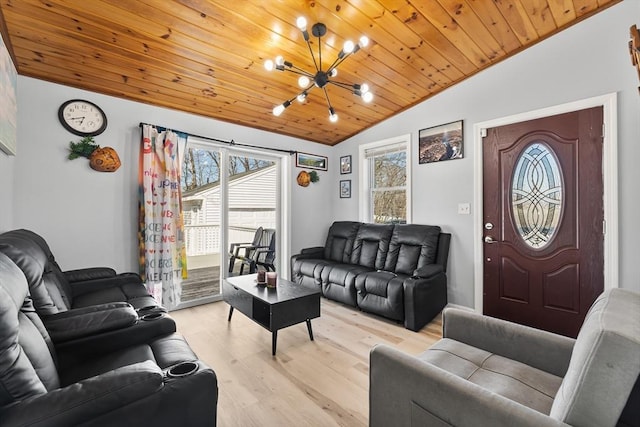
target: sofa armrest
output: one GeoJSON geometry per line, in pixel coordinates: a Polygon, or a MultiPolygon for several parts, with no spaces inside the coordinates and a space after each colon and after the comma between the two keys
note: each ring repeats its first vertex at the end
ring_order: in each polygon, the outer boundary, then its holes
{"type": "Polygon", "coordinates": [[[434,273],[427,278],[410,277],[405,279],[403,283],[404,291],[404,327],[414,331],[418,331],[428,323],[442,311],[447,303],[447,277],[441,267],[439,273],[434,273]]]}
{"type": "Polygon", "coordinates": [[[70,282],[71,290],[74,297],[97,290],[113,287],[117,287],[132,284],[138,284],[144,286],[140,276],[134,273],[122,273],[111,277],[72,282],[70,282]]]}
{"type": "Polygon", "coordinates": [[[575,340],[567,337],[484,315],[471,311],[453,308],[448,308],[443,311],[443,338],[450,338],[487,351],[515,360],[561,377],[565,376],[574,346],[575,340]]]}
{"type": "Polygon", "coordinates": [[[115,276],[116,274],[115,270],[111,268],[105,267],[95,267],[91,268],[78,269],[65,271],[63,273],[69,282],[74,282],[92,280],[106,278],[115,276]]]}
{"type": "Polygon", "coordinates": [[[426,362],[385,345],[378,345],[371,350],[370,355],[369,427],[393,426],[406,427],[418,425],[441,426],[448,425],[466,427],[510,427],[515,425],[525,427],[550,426],[568,426],[539,412],[487,390],[426,362]]]}
{"type": "Polygon", "coordinates": [[[124,303],[112,303],[66,311],[48,316],[43,316],[42,320],[53,341],[57,343],[79,339],[88,336],[99,334],[110,331],[129,327],[138,322],[138,315],[131,305],[124,303]]]}
{"type": "Polygon", "coordinates": [[[294,265],[297,260],[308,259],[324,259],[324,247],[312,247],[308,248],[304,248],[299,253],[291,256],[290,261],[290,268],[291,280],[294,280],[294,265]]]}
{"type": "Polygon", "coordinates": [[[7,427],[28,425],[33,426],[62,427],[86,423],[104,414],[146,398],[162,389],[164,377],[162,370],[151,360],[123,367],[105,373],[41,395],[37,395],[0,409],[0,418],[3,426],[7,427]]]}
{"type": "Polygon", "coordinates": [[[412,276],[414,278],[429,278],[435,276],[440,273],[444,271],[443,265],[435,264],[430,264],[415,270],[412,276]]]}
{"type": "Polygon", "coordinates": [[[301,254],[308,256],[312,258],[324,258],[324,251],[325,247],[319,246],[317,247],[304,248],[300,251],[300,255],[301,254]]]}

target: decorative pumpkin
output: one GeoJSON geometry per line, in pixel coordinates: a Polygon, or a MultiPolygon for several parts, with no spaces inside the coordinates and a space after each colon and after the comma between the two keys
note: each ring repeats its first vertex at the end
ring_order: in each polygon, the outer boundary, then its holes
{"type": "Polygon", "coordinates": [[[297,179],[297,184],[303,187],[307,187],[310,183],[311,181],[309,173],[306,171],[302,171],[298,174],[297,179]]]}
{"type": "Polygon", "coordinates": [[[297,179],[297,184],[303,187],[307,187],[308,186],[310,182],[314,183],[319,181],[319,176],[317,172],[315,171],[308,172],[306,171],[302,171],[298,174],[297,179]]]}
{"type": "Polygon", "coordinates": [[[112,147],[104,147],[95,149],[91,154],[89,158],[90,162],[90,167],[96,171],[107,172],[113,172],[117,170],[120,166],[121,162],[117,153],[112,147]]]}

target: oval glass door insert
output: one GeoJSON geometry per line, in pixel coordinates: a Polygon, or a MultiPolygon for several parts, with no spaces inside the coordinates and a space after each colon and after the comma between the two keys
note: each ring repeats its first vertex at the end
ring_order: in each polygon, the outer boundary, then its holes
{"type": "Polygon", "coordinates": [[[514,169],[511,186],[511,194],[512,214],[517,231],[525,243],[532,248],[539,249],[543,248],[551,242],[556,232],[562,217],[564,189],[560,167],[556,157],[551,148],[541,141],[536,141],[527,147],[520,155],[514,169]]]}

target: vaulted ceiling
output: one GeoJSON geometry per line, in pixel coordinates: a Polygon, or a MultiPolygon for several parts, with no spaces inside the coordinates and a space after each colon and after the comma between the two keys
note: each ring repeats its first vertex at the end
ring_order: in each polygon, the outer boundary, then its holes
{"type": "MultiPolygon", "coordinates": [[[[119,97],[183,111],[331,145],[335,144],[438,93],[488,67],[622,0],[213,0],[0,0],[0,7],[19,74],[119,97]],[[310,26],[316,22],[324,22],[328,31],[321,41],[324,69],[333,61],[347,39],[357,41],[362,34],[370,38],[370,44],[348,58],[338,68],[337,80],[348,83],[368,83],[375,97],[368,105],[348,90],[328,85],[328,95],[339,119],[336,123],[329,122],[327,104],[323,90],[314,87],[302,106],[295,102],[277,118],[272,113],[273,107],[298,94],[297,76],[291,73],[267,72],[263,66],[265,60],[280,55],[302,69],[315,72],[313,61],[296,22],[298,16],[305,16],[310,26]]],[[[317,39],[311,36],[312,48],[317,55],[317,39]]]]}

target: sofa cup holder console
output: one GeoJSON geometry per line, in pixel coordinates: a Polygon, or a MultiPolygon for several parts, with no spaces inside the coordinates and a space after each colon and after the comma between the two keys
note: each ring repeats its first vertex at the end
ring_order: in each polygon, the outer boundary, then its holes
{"type": "Polygon", "coordinates": [[[198,363],[191,361],[187,362],[182,362],[169,368],[167,371],[167,376],[170,378],[179,378],[189,376],[193,374],[198,371],[199,367],[198,363]]]}
{"type": "Polygon", "coordinates": [[[140,319],[144,321],[150,321],[157,320],[166,316],[165,313],[161,312],[153,312],[145,314],[144,314],[140,316],[140,319]]]}
{"type": "Polygon", "coordinates": [[[167,311],[168,310],[164,307],[159,305],[148,305],[150,306],[145,306],[137,309],[136,311],[141,315],[148,314],[148,313],[159,312],[166,313],[167,311]]]}

